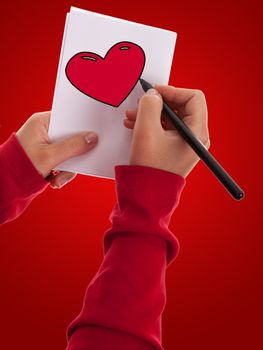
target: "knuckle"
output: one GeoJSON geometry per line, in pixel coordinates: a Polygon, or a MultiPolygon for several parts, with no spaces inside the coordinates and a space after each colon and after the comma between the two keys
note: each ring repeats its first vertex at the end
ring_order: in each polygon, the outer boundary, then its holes
{"type": "Polygon", "coordinates": [[[29,121],[31,125],[37,125],[39,121],[39,114],[37,113],[33,113],[35,114],[32,114],[28,120],[28,123],[29,121]]]}
{"type": "Polygon", "coordinates": [[[194,92],[194,94],[200,98],[204,98],[205,100],[205,95],[203,91],[199,89],[195,89],[194,92]]]}
{"type": "Polygon", "coordinates": [[[50,113],[48,112],[35,112],[37,113],[33,113],[30,117],[29,120],[36,122],[43,121],[45,121],[49,119],[50,117],[50,113]]]}
{"type": "Polygon", "coordinates": [[[31,119],[37,119],[39,116],[39,114],[37,113],[33,113],[30,118],[31,119]]]}
{"type": "Polygon", "coordinates": [[[140,98],[139,104],[143,105],[146,104],[146,105],[152,103],[152,96],[145,94],[140,98]]]}
{"type": "Polygon", "coordinates": [[[200,140],[207,148],[209,148],[211,144],[210,139],[208,135],[201,137],[200,140]]]}
{"type": "Polygon", "coordinates": [[[161,99],[159,95],[151,95],[146,93],[146,94],[143,95],[140,99],[140,103],[143,104],[152,105],[152,104],[157,102],[160,103],[161,101],[161,99]]]}
{"type": "Polygon", "coordinates": [[[150,95],[144,94],[146,95],[143,95],[140,101],[138,110],[138,114],[142,114],[149,115],[153,113],[160,113],[163,105],[162,100],[159,96],[155,95],[150,95]]]}

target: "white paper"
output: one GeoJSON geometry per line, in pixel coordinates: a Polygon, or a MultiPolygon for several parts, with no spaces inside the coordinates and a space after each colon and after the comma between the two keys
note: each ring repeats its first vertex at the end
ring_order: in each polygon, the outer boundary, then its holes
{"type": "Polygon", "coordinates": [[[68,61],[79,52],[92,52],[104,57],[110,48],[118,42],[131,42],[140,46],[144,51],[146,58],[145,65],[141,77],[153,84],[168,84],[176,39],[176,33],[171,31],[140,24],[71,7],[70,11],[67,15],[54,94],[49,131],[50,141],[56,141],[82,131],[95,131],[99,137],[99,142],[92,150],[83,155],[75,157],[60,164],[56,169],[95,176],[115,179],[114,166],[119,165],[129,164],[129,156],[133,130],[126,128],[123,124],[126,109],[136,108],[138,98],[144,94],[139,81],[127,98],[117,107],[106,104],[84,94],[71,84],[66,75],[65,70],[68,61]]]}

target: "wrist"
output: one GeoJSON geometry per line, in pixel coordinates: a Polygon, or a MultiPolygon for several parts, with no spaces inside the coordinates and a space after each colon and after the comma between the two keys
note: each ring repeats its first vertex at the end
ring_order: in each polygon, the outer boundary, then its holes
{"type": "Polygon", "coordinates": [[[1,147],[1,156],[5,166],[8,170],[9,175],[19,187],[25,197],[40,191],[44,189],[48,184],[48,183],[41,175],[37,170],[21,145],[18,140],[14,132],[10,137],[1,147]]]}

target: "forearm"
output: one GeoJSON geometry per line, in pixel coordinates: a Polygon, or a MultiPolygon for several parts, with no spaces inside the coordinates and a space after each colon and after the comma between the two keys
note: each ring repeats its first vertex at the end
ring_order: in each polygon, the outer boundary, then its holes
{"type": "Polygon", "coordinates": [[[75,326],[70,328],[68,336],[73,335],[70,341],[68,350],[79,350],[79,342],[85,345],[83,349],[101,350],[106,349],[123,350],[125,345],[125,350],[151,350],[154,343],[156,349],[161,349],[160,344],[161,331],[160,327],[161,317],[165,302],[165,269],[166,265],[165,258],[166,251],[164,242],[160,238],[142,236],[124,233],[123,237],[116,238],[105,257],[100,269],[91,282],[86,292],[83,309],[78,319],[74,321],[75,326]]]}
{"type": "Polygon", "coordinates": [[[16,138],[15,134],[12,134],[11,136],[4,144],[0,145],[0,224],[13,220],[21,214],[35,197],[45,189],[48,184],[36,170],[16,138]]]}
{"type": "Polygon", "coordinates": [[[69,345],[68,350],[83,349],[90,349],[99,350],[104,348],[117,350],[125,348],[126,350],[133,349],[162,349],[161,340],[161,317],[165,304],[166,297],[165,290],[165,273],[167,265],[174,259],[178,251],[178,242],[168,227],[171,215],[179,201],[180,194],[185,183],[183,178],[174,174],[151,168],[132,166],[118,166],[116,170],[116,186],[118,201],[113,210],[111,216],[112,228],[104,234],[104,249],[105,255],[100,269],[91,282],[86,291],[83,308],[80,314],[71,324],[68,328],[69,345]]]}

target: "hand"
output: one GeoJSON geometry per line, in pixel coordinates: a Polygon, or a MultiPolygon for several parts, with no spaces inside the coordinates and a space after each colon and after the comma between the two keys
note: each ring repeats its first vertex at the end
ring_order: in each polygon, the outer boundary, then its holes
{"type": "Polygon", "coordinates": [[[130,165],[136,165],[147,166],[157,168],[178,174],[185,178],[195,166],[200,159],[188,144],[184,140],[168,119],[162,115],[163,102],[162,97],[177,113],[184,122],[192,131],[195,135],[208,149],[210,146],[208,127],[208,116],[205,97],[202,91],[180,88],[176,88],[172,86],[156,85],[154,89],[149,90],[140,98],[137,110],[126,110],[126,119],[124,119],[124,124],[127,128],[134,129],[130,157],[130,165]]]}
{"type": "Polygon", "coordinates": [[[52,188],[60,188],[73,179],[77,175],[72,173],[63,171],[57,173],[51,173],[52,169],[59,164],[68,159],[82,154],[91,150],[98,143],[98,136],[93,132],[83,132],[70,137],[58,142],[51,143],[48,137],[48,130],[50,118],[50,112],[35,113],[31,116],[16,134],[17,139],[24,149],[33,164],[37,170],[43,177],[48,179],[52,188]]]}

